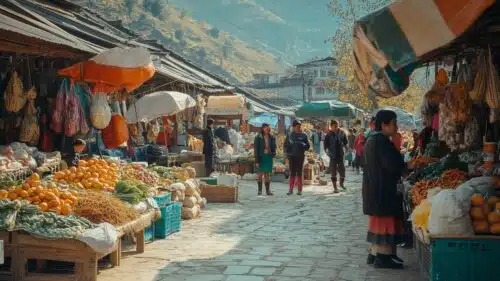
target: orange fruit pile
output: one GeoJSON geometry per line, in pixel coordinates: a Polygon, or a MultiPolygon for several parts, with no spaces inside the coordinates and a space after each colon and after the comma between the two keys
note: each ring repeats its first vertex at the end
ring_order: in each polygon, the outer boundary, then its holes
{"type": "Polygon", "coordinates": [[[78,202],[77,192],[73,191],[64,191],[58,188],[56,184],[52,182],[47,183],[44,187],[40,180],[40,176],[36,173],[31,176],[21,185],[11,187],[6,190],[0,190],[0,199],[19,200],[25,200],[32,204],[39,206],[41,211],[45,212],[50,211],[62,215],[67,215],[72,213],[78,202]]]}
{"type": "Polygon", "coordinates": [[[53,180],[59,183],[68,184],[72,184],[76,187],[82,189],[91,189],[110,192],[114,192],[116,183],[119,181],[120,177],[119,168],[117,164],[100,159],[91,159],[86,161],[82,159],[79,163],[78,167],[71,167],[70,169],[58,172],[53,175],[53,180]]]}

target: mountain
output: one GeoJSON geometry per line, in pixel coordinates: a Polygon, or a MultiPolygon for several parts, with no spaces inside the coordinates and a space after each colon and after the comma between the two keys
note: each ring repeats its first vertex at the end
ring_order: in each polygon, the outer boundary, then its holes
{"type": "MultiPolygon", "coordinates": [[[[172,50],[182,55],[207,70],[224,77],[233,83],[242,83],[252,80],[254,73],[265,73],[282,72],[287,66],[280,57],[253,44],[248,43],[234,34],[219,28],[207,22],[194,18],[182,8],[176,6],[173,1],[165,0],[70,0],[73,2],[97,11],[110,20],[121,20],[125,26],[131,29],[145,38],[157,40],[172,50]]],[[[205,4],[211,1],[200,1],[205,4]]]]}
{"type": "Polygon", "coordinates": [[[337,23],[327,9],[328,0],[208,0],[169,0],[167,2],[175,5],[184,12],[199,20],[202,20],[245,41],[252,47],[261,49],[274,55],[281,61],[288,64],[296,64],[304,62],[316,57],[325,57],[331,54],[331,42],[324,43],[335,30],[337,23]]]}

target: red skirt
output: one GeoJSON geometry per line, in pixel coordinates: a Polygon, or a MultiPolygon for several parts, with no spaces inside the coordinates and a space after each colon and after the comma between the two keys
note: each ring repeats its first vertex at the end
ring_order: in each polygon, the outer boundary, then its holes
{"type": "Polygon", "coordinates": [[[404,232],[404,224],[401,218],[390,216],[385,217],[369,216],[369,224],[367,237],[367,241],[372,244],[379,245],[397,245],[404,242],[404,232]]]}

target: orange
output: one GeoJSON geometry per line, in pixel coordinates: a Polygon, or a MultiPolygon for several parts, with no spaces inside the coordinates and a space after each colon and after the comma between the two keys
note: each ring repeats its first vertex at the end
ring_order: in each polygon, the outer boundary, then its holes
{"type": "Polygon", "coordinates": [[[61,207],[59,206],[51,208],[48,210],[51,212],[53,212],[59,215],[60,213],[61,215],[61,207]]]}
{"type": "Polygon", "coordinates": [[[0,199],[4,199],[8,197],[8,192],[5,190],[0,190],[0,199]]]}
{"type": "Polygon", "coordinates": [[[48,205],[50,209],[51,208],[52,208],[60,206],[61,203],[59,199],[57,199],[49,201],[48,205]]]}
{"type": "Polygon", "coordinates": [[[11,200],[15,200],[19,197],[18,196],[16,192],[9,192],[8,194],[8,198],[11,200]]]}
{"type": "Polygon", "coordinates": [[[43,213],[44,212],[48,211],[49,207],[48,209],[48,204],[44,202],[43,202],[39,204],[40,209],[43,213]]]}
{"type": "Polygon", "coordinates": [[[30,178],[34,179],[35,180],[40,181],[40,179],[41,179],[39,174],[38,173],[34,173],[30,178]]]}
{"type": "Polygon", "coordinates": [[[61,214],[64,215],[69,215],[72,211],[72,209],[70,205],[63,203],[61,206],[61,214]]]}
{"type": "Polygon", "coordinates": [[[28,192],[26,190],[22,190],[18,193],[20,197],[24,198],[28,198],[29,196],[28,192]]]}

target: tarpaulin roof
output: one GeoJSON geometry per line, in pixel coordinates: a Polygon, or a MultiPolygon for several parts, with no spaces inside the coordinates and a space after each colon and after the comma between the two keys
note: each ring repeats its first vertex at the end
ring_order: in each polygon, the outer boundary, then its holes
{"type": "Polygon", "coordinates": [[[400,0],[357,21],[354,28],[353,48],[356,61],[355,77],[361,89],[367,91],[373,91],[381,96],[388,97],[400,94],[406,89],[409,83],[409,77],[415,68],[417,63],[421,57],[452,42],[463,33],[482,15],[484,11],[494,4],[495,0],[400,0]]]}
{"type": "Polygon", "coordinates": [[[265,123],[269,124],[272,128],[277,128],[278,122],[279,120],[277,115],[268,113],[264,113],[256,117],[249,119],[248,123],[251,125],[255,127],[263,127],[261,126],[265,123]]]}
{"type": "Polygon", "coordinates": [[[357,108],[351,104],[333,100],[329,100],[327,101],[318,101],[307,103],[301,106],[295,113],[296,117],[308,118],[313,117],[349,118],[356,118],[357,108]]]}
{"type": "Polygon", "coordinates": [[[247,114],[247,109],[244,97],[236,95],[231,96],[210,96],[207,102],[206,111],[205,111],[207,115],[236,115],[247,114]]]}

